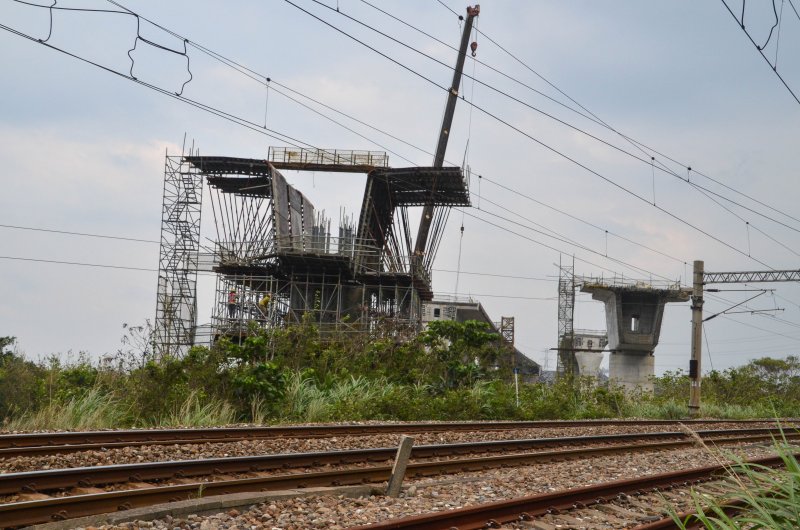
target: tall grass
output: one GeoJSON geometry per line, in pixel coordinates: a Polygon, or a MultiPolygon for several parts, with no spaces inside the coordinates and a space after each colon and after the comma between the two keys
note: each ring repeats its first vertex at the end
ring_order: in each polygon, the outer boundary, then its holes
{"type": "Polygon", "coordinates": [[[232,424],[236,419],[236,411],[230,403],[217,398],[202,399],[200,392],[192,390],[183,402],[158,420],[158,426],[188,427],[195,427],[218,426],[232,424]]]}
{"type": "Polygon", "coordinates": [[[325,394],[316,384],[313,379],[306,377],[302,372],[294,372],[288,379],[285,392],[284,403],[284,416],[288,419],[309,422],[323,421],[327,419],[328,405],[325,394]]]}
{"type": "Polygon", "coordinates": [[[729,467],[727,481],[732,487],[730,497],[741,501],[741,505],[733,515],[725,513],[726,503],[711,500],[707,497],[693,491],[692,498],[696,514],[681,520],[673,506],[668,509],[678,528],[685,529],[699,521],[705,528],[720,530],[753,530],[758,529],[787,530],[800,528],[800,465],[795,454],[797,447],[789,444],[784,436],[782,440],[776,441],[775,448],[784,465],[783,469],[775,469],[761,465],[745,462],[739,457],[731,454],[730,458],[736,463],[729,467]]]}
{"type": "Polygon", "coordinates": [[[351,420],[370,419],[375,415],[375,404],[391,392],[396,387],[384,379],[372,380],[362,377],[352,377],[335,381],[327,387],[299,373],[294,373],[288,378],[284,399],[284,419],[305,422],[316,422],[347,419],[351,420]]]}
{"type": "Polygon", "coordinates": [[[97,388],[92,388],[82,394],[73,397],[65,401],[53,400],[38,410],[24,413],[8,421],[4,427],[10,430],[80,430],[117,428],[130,425],[132,421],[129,408],[119,400],[97,388]]]}

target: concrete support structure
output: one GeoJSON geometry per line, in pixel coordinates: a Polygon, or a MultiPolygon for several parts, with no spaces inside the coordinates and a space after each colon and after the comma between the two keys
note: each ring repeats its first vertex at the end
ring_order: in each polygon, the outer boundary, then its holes
{"type": "Polygon", "coordinates": [[[573,347],[570,352],[574,356],[575,370],[573,375],[598,379],[599,375],[600,366],[602,362],[605,348],[608,343],[607,333],[603,331],[579,330],[574,330],[573,335],[573,347]]]}
{"type": "Polygon", "coordinates": [[[654,389],[650,378],[654,375],[654,350],[658,343],[665,304],[671,302],[686,302],[690,294],[676,285],[665,288],[657,288],[640,282],[632,285],[623,285],[589,281],[582,284],[581,290],[592,294],[593,299],[603,301],[605,305],[608,337],[608,347],[610,352],[609,379],[628,390],[640,389],[650,392],[654,389]]]}

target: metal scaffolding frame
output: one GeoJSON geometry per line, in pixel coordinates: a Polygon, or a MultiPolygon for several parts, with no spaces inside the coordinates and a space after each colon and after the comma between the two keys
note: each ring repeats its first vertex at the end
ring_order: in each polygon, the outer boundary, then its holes
{"type": "Polygon", "coordinates": [[[154,332],[154,354],[159,358],[182,355],[194,344],[197,312],[196,303],[196,289],[200,243],[200,231],[203,179],[199,172],[181,156],[166,155],[165,164],[156,313],[154,332]]]}
{"type": "Polygon", "coordinates": [[[431,297],[430,270],[418,271],[412,265],[409,225],[404,207],[424,205],[432,196],[435,203],[444,206],[469,205],[467,185],[460,168],[388,168],[383,154],[341,151],[305,152],[271,149],[269,158],[279,158],[293,170],[312,163],[316,169],[329,163],[334,171],[363,171],[366,163],[377,164],[369,169],[359,221],[342,214],[337,237],[331,237],[331,223],[302,192],[291,186],[270,161],[227,157],[184,157],[208,183],[216,237],[207,267],[218,275],[212,312],[212,336],[240,339],[253,331],[253,327],[272,328],[311,321],[324,333],[331,330],[397,334],[416,333],[421,323],[422,301],[431,297]],[[431,195],[431,182],[437,181],[437,190],[431,195]]]}
{"type": "Polygon", "coordinates": [[[574,261],[569,265],[559,263],[558,302],[558,344],[557,373],[562,375],[575,374],[577,363],[575,358],[574,331],[575,280],[574,271],[574,261]]]}

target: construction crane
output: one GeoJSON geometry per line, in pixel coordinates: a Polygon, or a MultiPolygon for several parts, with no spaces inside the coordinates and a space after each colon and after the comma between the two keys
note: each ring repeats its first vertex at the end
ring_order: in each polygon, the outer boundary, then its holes
{"type": "MultiPolygon", "coordinates": [[[[475,18],[479,15],[480,7],[477,3],[474,7],[468,7],[452,83],[447,98],[445,111],[434,157],[433,167],[442,169],[455,109],[459,93],[459,89],[470,36],[475,18]]],[[[424,205],[414,249],[414,256],[418,267],[425,269],[433,262],[435,244],[429,244],[430,231],[433,221],[443,213],[436,209],[446,210],[446,206],[434,206],[432,196],[430,201],[424,205]]],[[[477,45],[474,41],[471,46],[474,57],[477,45]]],[[[435,194],[435,182],[431,192],[435,194]]]]}

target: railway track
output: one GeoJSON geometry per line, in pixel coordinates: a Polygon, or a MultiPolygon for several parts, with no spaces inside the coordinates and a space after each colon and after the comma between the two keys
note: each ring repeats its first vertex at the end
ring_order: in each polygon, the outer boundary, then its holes
{"type": "MultiPolygon", "coordinates": [[[[264,427],[241,427],[229,428],[129,430],[10,434],[0,434],[0,458],[64,453],[148,445],[162,445],[218,443],[246,440],[289,438],[314,438],[344,436],[363,436],[381,434],[408,434],[446,432],[485,432],[527,429],[608,426],[625,426],[629,427],[678,424],[697,425],[730,424],[747,425],[771,423],[760,420],[686,420],[681,422],[670,420],[583,420],[579,421],[479,422],[425,423],[264,427]]],[[[785,419],[785,424],[795,424],[795,419],[785,419]]]]}
{"type": "MultiPolygon", "coordinates": [[[[396,450],[392,448],[290,454],[90,467],[0,475],[0,495],[22,495],[33,500],[0,504],[0,519],[6,526],[19,526],[185,499],[231,493],[385,482],[391,474],[391,465],[364,466],[370,462],[391,460],[396,450]],[[298,473],[280,474],[288,468],[308,468],[326,465],[343,465],[357,463],[363,467],[298,473]],[[96,487],[121,484],[131,489],[124,491],[102,491],[96,487]],[[78,487],[78,493],[59,491],[59,497],[47,497],[42,493],[78,487]],[[180,484],[158,485],[146,481],[171,481],[180,484]]],[[[537,439],[419,446],[414,449],[407,473],[408,477],[422,477],[583,458],[624,452],[669,450],[694,444],[695,440],[680,432],[666,432],[567,438],[537,439]],[[439,460],[443,456],[529,450],[569,444],[595,444],[590,447],[439,460]]],[[[763,441],[776,435],[777,431],[766,429],[748,429],[746,435],[739,431],[706,431],[699,434],[709,442],[717,444],[763,441]]]]}
{"type": "MultiPolygon", "coordinates": [[[[592,519],[614,520],[623,527],[641,530],[659,530],[677,528],[670,520],[663,517],[663,503],[680,499],[673,493],[693,487],[717,497],[725,494],[724,486],[713,481],[719,481],[726,471],[725,466],[708,466],[577,488],[443,511],[389,520],[374,524],[354,527],[350,530],[398,530],[403,529],[426,530],[471,530],[503,527],[547,529],[552,528],[590,528],[592,519]]],[[[779,456],[749,460],[753,463],[766,466],[780,466],[784,462],[779,456]]]]}
{"type": "MultiPolygon", "coordinates": [[[[0,495],[12,495],[24,492],[37,493],[76,487],[92,487],[129,482],[134,478],[135,482],[158,481],[234,473],[272,472],[294,468],[304,468],[389,461],[395,456],[396,447],[304,453],[293,453],[258,456],[215,458],[72,468],[42,471],[0,474],[0,495]]],[[[492,453],[510,453],[577,446],[592,446],[569,451],[543,451],[536,453],[525,453],[521,458],[531,462],[621,451],[621,449],[658,450],[692,445],[696,442],[683,432],[661,432],[573,437],[491,441],[415,446],[410,457],[415,460],[436,459],[446,457],[492,453]]],[[[709,443],[721,444],[764,441],[781,434],[777,429],[747,429],[743,430],[715,430],[699,431],[695,433],[709,443]]],[[[800,437],[800,433],[787,433],[787,437],[800,437]]],[[[501,459],[500,464],[508,464],[501,459]]]]}

